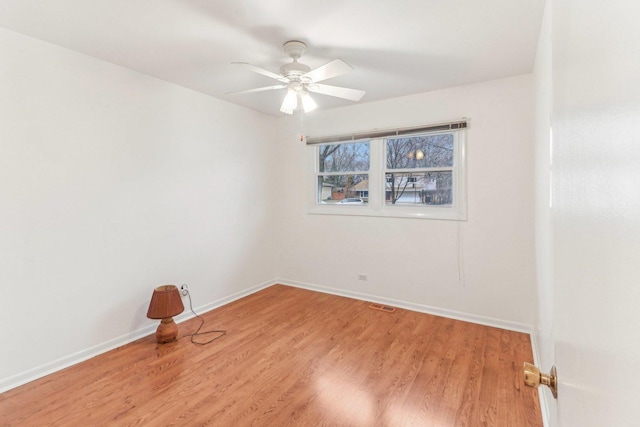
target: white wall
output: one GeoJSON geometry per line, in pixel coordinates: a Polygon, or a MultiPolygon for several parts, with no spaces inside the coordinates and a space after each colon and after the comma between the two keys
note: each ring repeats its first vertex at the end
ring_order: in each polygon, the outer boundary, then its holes
{"type": "Polygon", "coordinates": [[[196,308],[273,279],[278,274],[272,236],[274,176],[275,119],[101,61],[0,29],[0,248],[0,313],[5,344],[0,352],[0,389],[8,386],[111,343],[117,343],[146,327],[149,333],[157,323],[144,317],[153,288],[164,283],[189,283],[196,308]]]}
{"type": "Polygon", "coordinates": [[[342,292],[358,293],[438,308],[525,326],[533,325],[535,319],[534,262],[533,118],[532,77],[528,75],[395,99],[306,114],[303,121],[285,118],[281,135],[283,170],[281,232],[281,277],[300,284],[338,289],[342,292]],[[309,149],[296,138],[301,131],[310,137],[373,129],[434,123],[462,117],[471,117],[468,133],[468,222],[368,217],[313,215],[307,213],[312,185],[312,170],[308,161],[309,149]],[[368,273],[368,282],[357,281],[357,273],[368,273]]]}

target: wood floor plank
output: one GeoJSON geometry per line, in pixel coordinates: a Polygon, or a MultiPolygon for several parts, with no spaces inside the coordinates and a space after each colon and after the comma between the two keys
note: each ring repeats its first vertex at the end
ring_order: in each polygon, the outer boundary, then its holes
{"type": "Polygon", "coordinates": [[[189,335],[200,325],[197,318],[179,324],[180,340],[160,346],[149,336],[0,395],[0,426],[68,426],[91,425],[146,426],[412,426],[542,426],[537,391],[523,386],[522,363],[533,359],[528,335],[400,309],[392,313],[371,309],[367,302],[280,285],[276,285],[204,314],[205,329],[226,329],[227,335],[205,346],[191,344],[189,335]]]}

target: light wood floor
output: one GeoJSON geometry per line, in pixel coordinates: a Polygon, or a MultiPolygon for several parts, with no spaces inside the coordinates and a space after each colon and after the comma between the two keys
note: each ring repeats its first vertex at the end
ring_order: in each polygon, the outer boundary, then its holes
{"type": "MultiPolygon", "coordinates": [[[[0,426],[196,426],[200,425],[219,426],[542,426],[537,391],[523,386],[522,367],[524,361],[533,361],[528,335],[399,309],[392,313],[371,310],[366,302],[284,286],[277,285],[207,313],[205,329],[227,329],[226,336],[206,346],[193,345],[187,338],[161,346],[150,336],[0,395],[0,426]]],[[[199,322],[195,319],[179,324],[181,336],[194,331],[199,322]]]]}

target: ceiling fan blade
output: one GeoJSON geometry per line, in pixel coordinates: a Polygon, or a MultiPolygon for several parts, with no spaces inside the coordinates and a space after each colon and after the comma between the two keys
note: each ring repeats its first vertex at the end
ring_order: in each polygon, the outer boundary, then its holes
{"type": "Polygon", "coordinates": [[[242,62],[232,62],[232,64],[240,65],[249,70],[280,81],[286,83],[290,81],[283,76],[269,71],[260,67],[248,63],[242,62]]]}
{"type": "Polygon", "coordinates": [[[354,69],[352,67],[340,59],[336,59],[315,69],[308,72],[301,77],[305,78],[309,78],[313,82],[317,82],[329,79],[346,73],[354,69]]]}
{"type": "Polygon", "coordinates": [[[228,95],[242,94],[249,93],[261,92],[264,91],[282,89],[287,87],[286,83],[281,85],[277,85],[252,89],[234,92],[226,93],[228,95]]]}
{"type": "Polygon", "coordinates": [[[311,92],[318,93],[331,96],[345,99],[353,101],[358,101],[364,96],[366,92],[361,90],[339,87],[330,85],[320,84],[311,84],[306,87],[311,92]]]}

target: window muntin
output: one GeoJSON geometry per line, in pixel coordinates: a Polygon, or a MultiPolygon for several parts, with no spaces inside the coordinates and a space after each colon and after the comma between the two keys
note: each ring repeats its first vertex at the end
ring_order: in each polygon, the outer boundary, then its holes
{"type": "Polygon", "coordinates": [[[370,162],[370,141],[359,141],[361,142],[319,145],[317,152],[316,179],[317,191],[316,204],[334,204],[342,206],[367,205],[369,197],[368,189],[370,162]]]}

